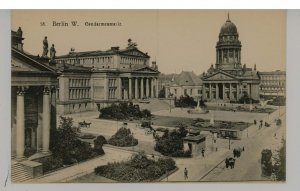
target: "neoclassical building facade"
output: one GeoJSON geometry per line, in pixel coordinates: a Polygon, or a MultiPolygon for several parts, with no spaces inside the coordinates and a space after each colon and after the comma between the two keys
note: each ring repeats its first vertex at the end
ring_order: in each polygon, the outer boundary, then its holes
{"type": "Polygon", "coordinates": [[[57,110],[58,114],[64,114],[92,110],[99,110],[111,103],[127,101],[138,101],[143,99],[158,98],[158,79],[159,71],[156,62],[152,62],[151,67],[149,63],[150,56],[138,49],[136,43],[133,43],[129,38],[127,47],[123,49],[116,47],[111,47],[111,49],[104,51],[96,51],[76,52],[72,49],[69,54],[59,56],[55,59],[57,67],[61,74],[58,79],[57,110]]]}
{"type": "Polygon", "coordinates": [[[228,14],[228,18],[221,28],[219,35],[218,41],[216,47],[216,62],[215,66],[211,65],[207,72],[203,74],[202,81],[203,79],[203,99],[211,101],[221,101],[226,102],[233,101],[237,101],[244,95],[246,95],[253,99],[258,100],[259,98],[259,90],[260,78],[259,74],[256,70],[256,66],[252,69],[246,67],[246,64],[242,65],[241,58],[241,49],[242,45],[240,40],[236,25],[231,21],[228,14]]]}
{"type": "Polygon", "coordinates": [[[175,74],[169,84],[165,86],[165,95],[167,99],[171,94],[175,99],[175,96],[178,100],[181,96],[189,96],[195,98],[193,99],[197,99],[201,98],[202,94],[202,80],[196,75],[191,71],[182,71],[181,73],[175,76],[175,74]]]}
{"type": "Polygon", "coordinates": [[[262,96],[281,96],[285,97],[286,95],[286,72],[284,71],[276,70],[278,71],[265,72],[261,72],[259,73],[261,77],[260,90],[261,97],[262,96]]]}
{"type": "Polygon", "coordinates": [[[26,150],[47,154],[49,153],[50,133],[51,128],[56,128],[56,91],[57,74],[55,70],[48,65],[38,61],[35,57],[23,51],[23,39],[21,28],[18,32],[12,31],[11,34],[12,45],[11,50],[11,110],[12,113],[11,118],[11,149],[12,157],[18,160],[22,160],[26,157],[24,155],[26,150]]]}

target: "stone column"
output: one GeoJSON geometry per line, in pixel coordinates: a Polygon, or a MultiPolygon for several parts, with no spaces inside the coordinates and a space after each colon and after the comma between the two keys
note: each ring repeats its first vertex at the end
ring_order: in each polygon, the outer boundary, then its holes
{"type": "Polygon", "coordinates": [[[151,84],[151,98],[154,98],[154,78],[151,78],[150,82],[151,84]]]}
{"type": "Polygon", "coordinates": [[[21,160],[24,158],[25,142],[25,116],[24,97],[24,92],[23,87],[19,89],[17,93],[17,97],[16,116],[16,156],[17,160],[21,160]]]}
{"type": "Polygon", "coordinates": [[[140,98],[143,98],[144,96],[144,81],[142,77],[141,80],[141,93],[140,98]]]}
{"type": "Polygon", "coordinates": [[[118,97],[121,101],[122,97],[122,80],[120,77],[118,81],[119,82],[118,85],[118,97]]]}
{"type": "Polygon", "coordinates": [[[138,78],[136,78],[135,81],[135,99],[136,99],[140,98],[138,96],[138,78]]]}
{"type": "Polygon", "coordinates": [[[129,78],[129,90],[128,88],[129,96],[129,100],[133,99],[132,98],[132,80],[133,79],[129,78]]]}
{"type": "Polygon", "coordinates": [[[160,97],[159,96],[159,91],[158,82],[158,78],[155,78],[155,82],[156,90],[155,95],[156,93],[156,98],[160,97]]]}
{"type": "Polygon", "coordinates": [[[49,90],[46,86],[43,92],[43,112],[42,133],[43,133],[42,136],[43,140],[42,145],[42,152],[44,153],[48,153],[49,151],[50,132],[50,105],[49,90]]]}
{"type": "Polygon", "coordinates": [[[149,78],[146,78],[146,97],[149,98],[149,87],[150,89],[149,82],[149,78]]]}
{"type": "Polygon", "coordinates": [[[213,84],[209,83],[209,99],[212,100],[213,99],[212,94],[212,85],[213,84]]]}

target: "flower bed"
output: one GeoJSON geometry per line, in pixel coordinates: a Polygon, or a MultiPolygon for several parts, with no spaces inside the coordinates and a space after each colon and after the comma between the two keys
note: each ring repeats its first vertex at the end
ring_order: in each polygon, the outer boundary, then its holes
{"type": "Polygon", "coordinates": [[[108,143],[115,146],[124,147],[134,146],[138,144],[138,140],[134,138],[132,133],[131,133],[130,129],[128,129],[124,127],[122,127],[117,131],[115,135],[112,136],[108,141],[108,143]]]}
{"type": "Polygon", "coordinates": [[[134,154],[130,160],[128,161],[109,163],[103,166],[99,166],[94,169],[95,174],[103,176],[107,178],[115,180],[121,182],[150,182],[158,179],[165,174],[168,173],[176,168],[174,159],[168,158],[160,158],[156,161],[151,159],[148,159],[144,152],[138,154],[134,154]]]}

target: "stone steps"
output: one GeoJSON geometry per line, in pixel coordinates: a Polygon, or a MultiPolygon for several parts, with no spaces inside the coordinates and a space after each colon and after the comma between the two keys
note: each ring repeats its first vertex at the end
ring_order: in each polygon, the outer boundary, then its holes
{"type": "Polygon", "coordinates": [[[16,164],[12,164],[11,169],[11,181],[14,183],[19,183],[27,181],[27,180],[32,179],[31,175],[28,173],[20,163],[14,163],[16,164]]]}

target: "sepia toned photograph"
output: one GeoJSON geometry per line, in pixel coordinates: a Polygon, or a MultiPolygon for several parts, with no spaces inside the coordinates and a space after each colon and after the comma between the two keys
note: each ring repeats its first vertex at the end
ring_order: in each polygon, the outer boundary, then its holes
{"type": "Polygon", "coordinates": [[[257,182],[277,183],[286,181],[286,18],[286,10],[11,10],[11,184],[25,183],[29,184],[52,183],[120,183],[257,182]]]}

